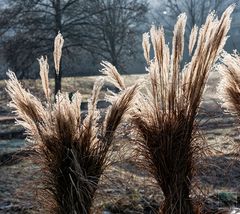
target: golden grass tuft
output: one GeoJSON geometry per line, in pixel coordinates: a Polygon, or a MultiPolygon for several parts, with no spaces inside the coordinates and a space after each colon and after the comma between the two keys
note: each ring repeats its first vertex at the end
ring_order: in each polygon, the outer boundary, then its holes
{"type": "MultiPolygon", "coordinates": [[[[105,168],[109,163],[109,149],[113,142],[115,131],[123,119],[132,104],[137,91],[138,85],[127,88],[122,88],[121,92],[112,99],[112,104],[107,110],[106,118],[100,123],[100,111],[96,109],[97,102],[99,93],[103,84],[103,79],[97,80],[94,86],[91,99],[89,99],[87,116],[83,119],[80,109],[81,101],[81,94],[77,91],[70,100],[68,94],[64,94],[60,92],[56,95],[55,103],[50,102],[48,85],[47,80],[48,68],[46,60],[42,58],[40,60],[40,71],[47,102],[41,102],[29,92],[24,89],[17,79],[13,72],[8,73],[9,79],[7,82],[7,91],[12,100],[11,105],[15,110],[18,117],[21,118],[18,122],[27,130],[28,139],[32,142],[37,154],[33,158],[39,162],[44,174],[43,184],[45,203],[45,209],[52,213],[67,214],[76,213],[87,214],[91,212],[91,208],[99,180],[105,168]]],[[[116,69],[115,69],[107,75],[114,74],[115,77],[120,77],[116,69]]],[[[106,67],[113,68],[111,64],[105,63],[106,67]]],[[[119,79],[118,80],[117,85],[119,85],[119,79]]],[[[125,82],[121,82],[121,85],[125,82]]]]}
{"type": "Polygon", "coordinates": [[[138,136],[136,140],[139,146],[139,151],[143,157],[140,161],[153,176],[162,190],[165,196],[165,200],[161,208],[160,213],[166,214],[179,213],[185,214],[200,213],[199,209],[194,203],[190,197],[191,189],[191,182],[194,175],[195,163],[204,151],[202,145],[196,141],[196,126],[197,122],[196,117],[202,96],[209,73],[214,65],[220,54],[227,39],[227,34],[229,30],[231,21],[230,16],[235,6],[229,6],[219,20],[213,12],[208,16],[205,23],[200,29],[198,33],[196,27],[193,29],[190,43],[190,51],[191,53],[196,42],[196,46],[192,56],[191,61],[181,69],[181,65],[184,47],[184,34],[186,22],[186,17],[184,14],[180,15],[174,29],[174,33],[172,41],[172,50],[171,54],[168,46],[165,41],[164,28],[151,27],[150,34],[155,57],[149,63],[149,47],[147,34],[145,33],[143,45],[145,58],[149,64],[148,68],[150,83],[150,89],[147,88],[147,94],[140,94],[137,106],[134,110],[132,118],[138,136]]]}

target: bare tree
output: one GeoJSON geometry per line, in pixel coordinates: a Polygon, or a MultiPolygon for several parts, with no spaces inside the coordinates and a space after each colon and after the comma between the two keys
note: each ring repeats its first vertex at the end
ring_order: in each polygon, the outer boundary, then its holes
{"type": "MultiPolygon", "coordinates": [[[[11,26],[9,38],[4,42],[5,50],[5,54],[6,58],[13,70],[15,70],[20,78],[27,77],[36,59],[42,55],[50,55],[53,49],[53,45],[54,37],[60,32],[62,32],[65,38],[66,50],[75,45],[77,35],[81,37],[79,29],[75,27],[84,23],[88,19],[89,15],[84,9],[84,1],[76,0],[69,0],[65,1],[61,0],[18,0],[9,2],[12,8],[19,8],[20,12],[15,19],[11,26]]],[[[61,65],[57,76],[55,72],[55,93],[61,89],[62,66],[61,65]]]]}
{"type": "Polygon", "coordinates": [[[86,30],[88,33],[87,40],[86,38],[87,43],[86,47],[95,55],[99,56],[103,59],[110,61],[114,66],[118,68],[123,66],[121,64],[124,60],[128,56],[134,55],[136,44],[136,37],[146,21],[146,13],[148,10],[148,4],[146,1],[136,0],[93,0],[92,3],[93,8],[100,8],[103,12],[95,15],[91,18],[90,22],[90,26],[91,30],[86,30]]]}
{"type": "MultiPolygon", "coordinates": [[[[64,58],[72,59],[77,55],[69,55],[73,50],[79,52],[87,50],[95,56],[100,56],[104,60],[108,60],[118,67],[120,58],[126,55],[130,51],[129,44],[134,44],[129,38],[134,38],[136,31],[138,21],[143,20],[144,15],[147,11],[147,3],[143,0],[125,0],[121,1],[117,0],[41,0],[9,0],[9,5],[8,10],[12,8],[19,8],[20,12],[15,17],[8,32],[8,37],[4,42],[5,56],[10,66],[17,74],[19,78],[28,77],[33,75],[32,68],[36,59],[43,55],[47,55],[52,59],[53,43],[54,39],[60,30],[64,38],[63,57],[63,61],[60,66],[59,75],[55,77],[56,81],[56,92],[61,89],[61,82],[62,72],[64,68],[64,58]]],[[[7,19],[9,14],[4,10],[7,19]]]]}

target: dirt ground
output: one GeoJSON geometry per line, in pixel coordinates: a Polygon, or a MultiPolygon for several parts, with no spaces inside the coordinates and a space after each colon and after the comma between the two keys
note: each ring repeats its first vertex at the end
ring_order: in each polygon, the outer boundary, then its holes
{"type": "MultiPolygon", "coordinates": [[[[211,152],[197,164],[199,170],[194,179],[194,190],[192,194],[193,199],[197,194],[208,209],[210,213],[215,213],[232,209],[231,213],[240,213],[236,208],[240,208],[240,164],[237,150],[233,149],[234,145],[240,142],[239,134],[238,123],[233,116],[223,111],[220,101],[217,96],[217,91],[216,87],[219,80],[218,72],[213,72],[209,80],[207,89],[204,95],[203,103],[198,117],[203,138],[207,146],[211,148],[211,152]]],[[[100,187],[95,198],[93,213],[102,213],[106,214],[115,213],[133,214],[134,213],[154,213],[159,207],[163,199],[163,195],[150,176],[142,169],[138,168],[132,155],[135,145],[130,142],[128,135],[123,135],[117,139],[112,149],[116,160],[107,170],[100,183],[100,187]]],[[[0,140],[0,214],[5,213],[44,213],[37,202],[39,191],[39,181],[41,177],[41,173],[38,166],[32,163],[28,156],[31,150],[27,150],[24,140],[11,139],[9,140],[0,140]]],[[[4,85],[0,83],[1,115],[9,115],[9,108],[5,105],[8,99],[3,89],[4,85]]],[[[81,82],[80,80],[71,85],[75,87],[65,91],[74,91],[78,87],[85,85],[85,94],[89,94],[93,83],[93,79],[87,83],[81,82]]],[[[8,122],[1,121],[0,128],[4,132],[17,129],[21,130],[21,127],[13,127],[13,121],[8,122]]],[[[119,131],[122,133],[129,131],[129,127],[126,123],[119,131]]],[[[37,93],[41,86],[38,81],[36,90],[33,86],[33,90],[37,93]]],[[[133,79],[129,80],[129,84],[133,79]]]]}

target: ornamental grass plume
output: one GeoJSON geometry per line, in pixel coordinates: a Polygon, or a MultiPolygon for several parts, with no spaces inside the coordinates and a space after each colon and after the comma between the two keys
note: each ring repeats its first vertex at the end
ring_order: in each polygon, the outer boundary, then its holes
{"type": "MultiPolygon", "coordinates": [[[[113,95],[111,100],[112,104],[108,109],[103,122],[100,122],[100,112],[96,108],[99,93],[103,83],[103,79],[96,81],[94,85],[91,98],[88,103],[88,111],[87,116],[83,119],[80,112],[81,94],[77,91],[70,101],[68,94],[58,93],[54,104],[50,102],[50,90],[48,87],[48,68],[47,59],[42,58],[39,60],[40,66],[40,73],[47,102],[42,102],[23,88],[13,72],[8,72],[7,91],[12,99],[10,106],[15,109],[16,114],[20,118],[17,122],[25,128],[27,132],[28,140],[32,142],[37,154],[34,158],[38,160],[45,178],[41,181],[44,189],[44,198],[46,199],[45,208],[49,213],[68,214],[87,214],[91,212],[91,208],[99,180],[105,168],[109,163],[109,149],[112,144],[115,132],[117,128],[125,116],[128,110],[131,106],[138,88],[137,84],[128,88],[124,87],[118,95],[113,95]]],[[[115,69],[113,75],[119,75],[115,69]]],[[[109,74],[113,73],[110,69],[109,74]]]]}
{"type": "Polygon", "coordinates": [[[222,55],[221,62],[222,62],[218,67],[219,72],[220,70],[221,76],[221,81],[218,87],[219,91],[220,98],[224,101],[223,106],[224,107],[230,112],[236,115],[240,120],[240,58],[239,53],[235,52],[231,54],[224,52],[222,55]]]}
{"type": "Polygon", "coordinates": [[[55,67],[56,74],[59,75],[60,67],[61,64],[62,50],[64,42],[63,36],[62,36],[60,32],[59,32],[57,36],[55,37],[54,44],[54,50],[53,54],[55,67]]]}
{"type": "Polygon", "coordinates": [[[196,26],[192,31],[189,44],[189,52],[192,53],[191,60],[182,70],[181,67],[184,49],[184,35],[186,23],[186,15],[182,13],[179,17],[173,31],[172,48],[171,54],[168,46],[165,41],[164,29],[153,26],[150,31],[150,37],[154,53],[154,58],[149,61],[149,50],[150,43],[148,34],[144,34],[143,40],[144,55],[148,64],[148,68],[150,83],[150,88],[146,87],[147,94],[140,93],[139,100],[132,116],[132,120],[138,135],[137,141],[142,158],[140,163],[144,165],[154,178],[164,194],[165,198],[164,202],[160,209],[159,213],[168,214],[187,214],[200,213],[199,209],[191,198],[191,182],[194,175],[196,163],[197,159],[202,156],[203,150],[203,145],[196,141],[196,129],[197,121],[196,117],[204,90],[209,74],[220,54],[227,39],[227,34],[229,30],[231,21],[230,16],[235,6],[230,6],[225,11],[219,20],[213,12],[209,14],[204,25],[198,30],[196,26]]]}
{"type": "MultiPolygon", "coordinates": [[[[218,87],[218,91],[219,97],[223,102],[222,107],[224,108],[238,119],[238,123],[240,123],[240,55],[236,51],[232,54],[228,54],[230,53],[225,52],[220,56],[222,56],[220,60],[222,64],[219,64],[217,69],[220,71],[221,76],[221,80],[218,87]]],[[[233,145],[234,152],[234,154],[237,150],[239,155],[240,147],[238,143],[237,143],[233,145]]]]}

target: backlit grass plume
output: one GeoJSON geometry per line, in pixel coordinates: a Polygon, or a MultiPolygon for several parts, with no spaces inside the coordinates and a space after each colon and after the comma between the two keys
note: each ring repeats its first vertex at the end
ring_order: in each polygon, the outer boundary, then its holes
{"type": "Polygon", "coordinates": [[[174,29],[172,43],[172,53],[165,41],[164,28],[157,28],[153,26],[150,31],[150,37],[154,53],[154,58],[149,61],[149,49],[150,43],[148,34],[143,35],[143,40],[144,55],[149,65],[147,69],[149,73],[150,84],[150,88],[147,88],[147,94],[140,94],[138,105],[133,114],[133,120],[138,136],[139,149],[143,157],[142,162],[153,176],[164,193],[165,200],[161,208],[160,213],[167,214],[190,214],[199,212],[190,197],[191,189],[191,181],[193,177],[196,161],[203,151],[201,146],[196,140],[196,117],[204,89],[209,73],[219,56],[227,39],[227,34],[229,30],[231,21],[230,16],[234,7],[230,5],[219,20],[214,13],[209,14],[204,25],[198,30],[194,27],[189,43],[189,52],[192,54],[191,61],[181,69],[184,47],[184,35],[187,17],[184,13],[180,15],[174,29]]]}
{"type": "MultiPolygon", "coordinates": [[[[105,168],[109,162],[109,149],[112,144],[115,131],[130,107],[137,90],[137,85],[124,89],[112,99],[112,105],[108,108],[107,113],[103,122],[99,122],[100,113],[96,108],[99,93],[103,83],[103,79],[96,81],[92,92],[92,96],[88,104],[88,111],[87,116],[83,119],[80,112],[81,94],[77,92],[70,101],[68,94],[59,93],[57,94],[55,103],[50,103],[48,84],[47,79],[48,67],[44,58],[39,59],[41,71],[40,72],[47,101],[46,103],[40,101],[29,92],[24,89],[17,79],[13,72],[8,72],[7,90],[12,100],[11,105],[15,110],[20,120],[17,122],[22,125],[27,131],[28,138],[34,143],[38,156],[34,158],[39,160],[45,176],[43,187],[46,191],[44,193],[44,197],[46,201],[51,202],[51,206],[46,203],[45,207],[50,213],[69,214],[88,214],[90,211],[99,180],[105,168]]],[[[115,69],[113,74],[118,75],[115,69]]]]}
{"type": "Polygon", "coordinates": [[[54,44],[54,50],[53,54],[55,67],[56,74],[59,75],[60,67],[60,63],[62,55],[62,49],[64,42],[63,36],[62,36],[60,32],[59,32],[57,36],[55,37],[54,44]]]}
{"type": "Polygon", "coordinates": [[[223,106],[229,111],[232,113],[237,115],[240,120],[240,57],[238,53],[229,54],[225,52],[222,55],[221,62],[223,63],[219,64],[218,70],[222,71],[221,72],[221,81],[218,88],[219,90],[219,94],[222,99],[224,102],[223,106]]]}

